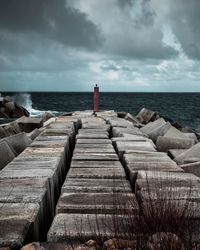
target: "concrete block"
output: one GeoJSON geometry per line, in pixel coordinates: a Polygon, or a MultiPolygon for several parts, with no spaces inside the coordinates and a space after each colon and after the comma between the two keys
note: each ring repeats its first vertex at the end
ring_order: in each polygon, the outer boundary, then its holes
{"type": "Polygon", "coordinates": [[[78,134],[76,137],[77,141],[79,139],[109,139],[109,138],[108,134],[103,134],[97,133],[99,134],[78,134]]]}
{"type": "Polygon", "coordinates": [[[189,149],[177,156],[174,160],[177,164],[184,164],[184,161],[189,159],[192,158],[197,158],[196,160],[197,162],[200,154],[200,143],[199,143],[193,146],[189,149]]]}
{"type": "Polygon", "coordinates": [[[151,139],[152,139],[155,143],[157,139],[160,135],[161,136],[165,135],[168,130],[170,129],[171,125],[169,122],[166,122],[166,123],[156,128],[149,133],[148,134],[151,139]]]}
{"type": "Polygon", "coordinates": [[[169,130],[164,134],[164,136],[169,137],[176,138],[180,138],[185,139],[188,137],[186,135],[174,127],[172,125],[169,130]]]}
{"type": "Polygon", "coordinates": [[[186,172],[194,174],[199,177],[200,177],[200,161],[198,162],[197,162],[186,164],[185,164],[179,166],[186,172]]]}
{"type": "Polygon", "coordinates": [[[32,140],[28,138],[28,137],[25,132],[24,132],[14,135],[8,137],[4,139],[8,144],[12,146],[16,152],[18,154],[19,154],[26,148],[31,144],[32,140]]]}
{"type": "Polygon", "coordinates": [[[154,121],[155,122],[150,122],[146,125],[140,129],[143,133],[149,134],[150,133],[155,129],[165,124],[167,122],[162,118],[160,118],[154,121]]]}
{"type": "Polygon", "coordinates": [[[129,121],[133,123],[134,124],[140,123],[140,122],[137,118],[133,116],[129,113],[127,113],[124,119],[129,121]]]}
{"type": "Polygon", "coordinates": [[[132,192],[129,181],[124,179],[94,179],[90,178],[86,179],[82,178],[78,179],[74,178],[66,178],[66,179],[62,187],[62,193],[80,193],[78,192],[87,193],[132,193],[132,192]]]}
{"type": "Polygon", "coordinates": [[[73,122],[61,122],[55,121],[57,122],[54,122],[48,125],[47,129],[73,129],[71,130],[75,131],[75,127],[73,122]]]}
{"type": "Polygon", "coordinates": [[[93,123],[92,124],[90,123],[91,124],[85,123],[83,124],[82,125],[82,129],[105,129],[109,131],[110,131],[110,125],[108,124],[99,124],[101,125],[93,123]]]}
{"type": "Polygon", "coordinates": [[[32,140],[32,141],[36,139],[36,137],[38,137],[41,132],[40,133],[40,129],[39,131],[37,128],[35,129],[31,132],[26,135],[32,140]]]}
{"type": "Polygon", "coordinates": [[[107,154],[110,153],[114,154],[116,153],[114,149],[115,148],[109,147],[111,148],[101,147],[95,147],[95,145],[92,149],[92,147],[87,147],[89,148],[85,147],[81,148],[82,147],[76,147],[74,151],[73,152],[74,154],[81,153],[81,154],[88,153],[99,153],[103,154],[103,153],[107,154]]]}
{"type": "Polygon", "coordinates": [[[192,139],[174,138],[173,137],[159,136],[156,142],[156,144],[158,151],[166,152],[171,149],[188,149],[194,145],[195,145],[195,141],[192,139]]]}
{"type": "Polygon", "coordinates": [[[109,133],[110,129],[109,127],[104,127],[106,128],[99,128],[87,129],[83,129],[83,128],[78,131],[78,134],[100,134],[98,133],[103,134],[103,133],[105,134],[109,133]]]}
{"type": "Polygon", "coordinates": [[[199,180],[199,177],[195,176],[194,174],[182,172],[173,172],[149,171],[138,171],[138,175],[137,178],[140,179],[144,179],[149,180],[147,179],[162,180],[168,180],[169,182],[171,181],[173,182],[175,180],[181,181],[184,180],[188,181],[188,183],[199,180]]]}
{"type": "Polygon", "coordinates": [[[29,133],[30,132],[36,128],[39,128],[43,126],[43,120],[42,118],[28,117],[22,116],[24,117],[19,118],[17,121],[22,131],[29,133]]]}
{"type": "Polygon", "coordinates": [[[125,128],[117,127],[113,127],[112,132],[112,136],[115,137],[121,137],[126,136],[127,138],[127,134],[132,135],[143,136],[144,134],[137,128],[125,128]]]}
{"type": "Polygon", "coordinates": [[[58,214],[54,219],[53,223],[48,233],[47,240],[49,242],[65,242],[69,239],[73,241],[77,241],[81,240],[81,236],[85,240],[95,239],[93,238],[101,240],[105,238],[112,238],[116,235],[114,234],[115,230],[113,230],[117,227],[119,237],[123,238],[125,233],[128,233],[130,229],[127,224],[127,220],[124,216],[116,215],[113,218],[113,215],[106,215],[98,214],[100,215],[90,214],[58,214]]]}
{"type": "Polygon", "coordinates": [[[112,144],[111,140],[109,139],[77,139],[76,143],[79,144],[112,144]]]}
{"type": "Polygon", "coordinates": [[[80,143],[76,144],[75,148],[78,149],[87,148],[85,149],[94,148],[92,149],[96,148],[100,148],[103,150],[104,149],[113,149],[113,147],[111,143],[107,144],[103,144],[102,142],[102,144],[98,144],[98,147],[97,146],[97,144],[95,143],[80,143]]]}
{"type": "Polygon", "coordinates": [[[188,149],[171,149],[168,151],[168,155],[173,159],[175,158],[179,155],[186,151],[188,149]]]}
{"type": "Polygon", "coordinates": [[[0,170],[1,170],[10,162],[15,158],[15,154],[6,141],[1,141],[0,144],[0,153],[1,157],[0,164],[0,170]]]}
{"type": "Polygon", "coordinates": [[[11,135],[17,134],[22,132],[22,131],[19,125],[17,124],[19,123],[13,122],[10,123],[4,127],[4,128],[10,136],[11,135]]]}
{"type": "Polygon", "coordinates": [[[123,169],[123,167],[120,161],[103,161],[105,160],[99,161],[94,161],[96,160],[88,161],[77,161],[72,158],[72,160],[70,168],[94,168],[92,169],[101,168],[110,168],[123,169]]]}
{"type": "Polygon", "coordinates": [[[0,126],[0,139],[4,138],[8,136],[9,136],[9,134],[4,128],[0,126]]]}
{"type": "Polygon", "coordinates": [[[136,118],[142,123],[146,124],[151,121],[155,119],[156,117],[156,112],[149,110],[145,108],[141,108],[143,109],[137,114],[136,118]]]}
{"type": "Polygon", "coordinates": [[[85,154],[81,153],[74,153],[73,156],[73,160],[80,161],[78,160],[84,161],[82,160],[87,161],[115,161],[119,160],[118,156],[115,152],[115,154],[109,153],[83,153],[85,154]]]}
{"type": "Polygon", "coordinates": [[[133,126],[132,122],[130,122],[124,119],[119,118],[115,118],[113,119],[109,119],[108,122],[112,127],[121,127],[125,128],[129,127],[133,127],[133,126]]]}
{"type": "MultiPolygon", "coordinates": [[[[40,210],[39,204],[29,203],[6,203],[1,206],[0,223],[2,226],[4,222],[5,224],[3,228],[4,228],[8,226],[9,227],[11,221],[21,221],[23,220],[28,222],[28,226],[24,228],[24,236],[22,233],[21,237],[22,239],[27,240],[31,239],[32,240],[39,240],[43,238],[39,237],[43,234],[42,229],[40,226],[39,215],[39,208],[40,210]]],[[[0,229],[0,239],[3,237],[4,236],[3,240],[4,244],[7,242],[7,246],[11,246],[13,241],[17,239],[10,239],[10,237],[7,238],[8,234],[4,234],[3,230],[0,229]]],[[[10,234],[11,236],[14,232],[10,227],[10,234]]],[[[2,243],[1,239],[0,242],[0,247],[2,243]]],[[[21,245],[21,243],[18,244],[21,245]]]]}
{"type": "Polygon", "coordinates": [[[198,141],[197,137],[195,133],[184,133],[184,134],[187,138],[192,139],[196,142],[194,143],[198,143],[198,141]]]}
{"type": "Polygon", "coordinates": [[[123,169],[118,169],[104,166],[106,167],[102,168],[98,168],[94,170],[93,168],[70,168],[69,172],[68,173],[67,178],[90,178],[95,179],[93,178],[108,179],[126,179],[126,177],[125,173],[123,169]]]}
{"type": "Polygon", "coordinates": [[[130,193],[62,193],[58,202],[56,209],[56,214],[63,213],[73,213],[90,214],[94,213],[95,214],[124,214],[127,209],[133,215],[138,215],[139,211],[139,207],[134,194],[130,193]]]}

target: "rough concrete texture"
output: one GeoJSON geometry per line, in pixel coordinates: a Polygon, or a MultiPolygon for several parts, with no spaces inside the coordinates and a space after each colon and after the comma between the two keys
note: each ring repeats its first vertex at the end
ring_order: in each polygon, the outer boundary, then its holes
{"type": "Polygon", "coordinates": [[[124,216],[116,215],[113,218],[113,215],[109,215],[81,214],[58,214],[54,219],[54,221],[48,233],[47,242],[61,242],[69,240],[73,240],[78,241],[82,236],[84,240],[91,239],[95,237],[95,239],[109,238],[113,238],[115,235],[115,229],[117,226],[118,236],[123,238],[124,233],[128,233],[130,229],[127,224],[127,220],[124,216]]]}
{"type": "Polygon", "coordinates": [[[151,133],[153,130],[165,124],[167,122],[162,118],[157,119],[156,121],[152,122],[150,122],[146,125],[140,129],[141,131],[147,134],[151,133]]]}
{"type": "Polygon", "coordinates": [[[100,134],[104,133],[107,134],[109,133],[109,129],[107,128],[96,128],[92,129],[80,129],[78,132],[78,134],[91,134],[92,133],[97,134],[101,133],[100,134]]]}
{"type": "Polygon", "coordinates": [[[198,141],[197,137],[195,133],[184,133],[184,134],[187,138],[192,139],[196,142],[194,143],[198,143],[198,141]]]}
{"type": "Polygon", "coordinates": [[[123,192],[127,193],[131,193],[132,192],[129,181],[124,179],[86,179],[80,178],[82,179],[70,178],[66,178],[66,179],[62,187],[62,192],[69,193],[77,192],[77,193],[81,192],[92,193],[114,193],[118,192],[123,193],[123,192]]]}
{"type": "Polygon", "coordinates": [[[176,138],[180,138],[185,139],[188,137],[186,135],[174,127],[172,125],[169,130],[166,132],[164,136],[169,137],[176,138]]]}
{"type": "Polygon", "coordinates": [[[107,139],[77,139],[76,143],[79,144],[110,144],[112,143],[111,140],[107,139]]]}
{"type": "Polygon", "coordinates": [[[119,160],[115,161],[103,161],[105,160],[99,161],[77,161],[72,159],[72,160],[70,168],[92,168],[96,169],[97,168],[117,168],[121,169],[123,168],[119,160]]]}
{"type": "Polygon", "coordinates": [[[125,117],[124,118],[124,119],[129,121],[133,123],[133,124],[137,124],[141,122],[137,119],[137,118],[133,116],[129,113],[127,113],[125,117]]]}
{"type": "Polygon", "coordinates": [[[101,135],[100,133],[96,134],[92,133],[93,134],[78,134],[76,137],[77,141],[79,139],[91,139],[89,138],[94,139],[108,139],[109,138],[108,134],[102,133],[101,135]]]}
{"type": "Polygon", "coordinates": [[[4,127],[4,128],[10,136],[11,135],[17,134],[23,131],[21,129],[18,124],[19,123],[13,122],[10,123],[4,127]]]}
{"type": "Polygon", "coordinates": [[[0,126],[0,139],[4,138],[8,136],[9,136],[9,134],[4,128],[0,126]]]}
{"type": "Polygon", "coordinates": [[[104,147],[100,147],[96,148],[95,146],[91,147],[86,147],[80,148],[82,147],[76,147],[74,151],[74,154],[81,153],[81,154],[88,153],[103,153],[101,154],[105,153],[107,154],[110,153],[115,154],[115,151],[113,147],[107,147],[109,148],[104,147]]]}
{"type": "Polygon", "coordinates": [[[156,144],[158,151],[166,152],[171,149],[188,149],[194,145],[195,145],[195,141],[193,139],[189,139],[177,138],[163,136],[159,136],[156,142],[156,144]]]}
{"type": "Polygon", "coordinates": [[[124,210],[128,210],[133,215],[138,215],[139,210],[137,201],[134,194],[128,193],[84,193],[62,193],[58,202],[56,210],[56,213],[70,213],[93,214],[91,213],[98,214],[120,214],[124,213],[124,210]]]}
{"type": "Polygon", "coordinates": [[[200,177],[200,161],[198,162],[197,162],[186,164],[180,165],[180,166],[185,172],[192,173],[199,177],[200,177]]]}
{"type": "Polygon", "coordinates": [[[27,147],[31,144],[32,140],[29,138],[28,137],[25,132],[23,132],[21,133],[7,137],[4,140],[14,149],[17,154],[19,154],[27,147]]]}
{"type": "Polygon", "coordinates": [[[38,137],[40,133],[41,133],[39,129],[35,128],[37,129],[35,129],[31,132],[26,135],[32,140],[32,141],[36,139],[36,137],[38,137]]]}
{"type": "Polygon", "coordinates": [[[30,132],[36,128],[39,128],[43,126],[43,120],[42,118],[38,118],[28,117],[22,116],[24,117],[19,118],[17,121],[22,131],[29,133],[30,132]]]}
{"type": "Polygon", "coordinates": [[[74,153],[73,156],[73,160],[77,160],[77,161],[81,160],[88,161],[86,160],[90,161],[92,160],[96,161],[100,160],[99,161],[103,160],[104,161],[117,161],[119,159],[117,154],[115,152],[114,154],[110,153],[83,153],[85,154],[81,153],[74,153]]]}
{"type": "Polygon", "coordinates": [[[135,135],[142,136],[144,135],[143,132],[142,133],[139,129],[135,128],[129,128],[113,127],[112,132],[112,136],[115,137],[122,137],[127,134],[131,135],[135,135]]]}
{"type": "Polygon", "coordinates": [[[190,158],[197,158],[196,162],[197,161],[198,161],[200,153],[200,143],[197,144],[193,146],[189,149],[177,156],[174,160],[177,164],[184,164],[184,161],[190,158]]]}
{"type": "Polygon", "coordinates": [[[188,149],[171,149],[168,151],[168,156],[169,154],[170,158],[174,159],[175,158],[179,155],[186,151],[188,149]]]}
{"type": "Polygon", "coordinates": [[[1,170],[10,162],[15,158],[15,154],[6,141],[1,141],[0,144],[0,153],[1,157],[0,164],[0,170],[1,170]]]}
{"type": "Polygon", "coordinates": [[[168,130],[170,129],[171,125],[169,122],[166,122],[166,123],[156,128],[149,133],[148,134],[151,139],[152,139],[155,143],[157,139],[160,135],[161,136],[165,135],[168,130]]]}
{"type": "Polygon", "coordinates": [[[142,123],[146,124],[152,120],[154,120],[156,115],[157,114],[153,111],[149,110],[145,108],[143,108],[136,116],[137,119],[142,123]]]}
{"type": "Polygon", "coordinates": [[[99,168],[94,171],[94,169],[92,168],[71,168],[68,173],[67,177],[70,178],[90,178],[95,179],[93,178],[108,179],[126,179],[126,177],[125,173],[123,169],[118,169],[104,166],[106,167],[102,168],[99,168]]]}

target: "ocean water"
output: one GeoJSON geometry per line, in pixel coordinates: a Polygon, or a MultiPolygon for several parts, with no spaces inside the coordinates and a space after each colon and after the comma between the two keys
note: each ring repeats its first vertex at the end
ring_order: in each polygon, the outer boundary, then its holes
{"type": "MultiPolygon", "coordinates": [[[[135,115],[144,107],[154,110],[171,119],[178,122],[183,126],[186,126],[194,128],[200,133],[200,93],[118,93],[114,93],[100,93],[100,109],[103,110],[125,111],[135,115]]],[[[46,111],[50,111],[57,115],[66,112],[89,109],[93,109],[93,93],[54,93],[1,93],[4,95],[9,95],[13,97],[15,101],[27,108],[31,113],[32,116],[37,116],[46,111]]]]}

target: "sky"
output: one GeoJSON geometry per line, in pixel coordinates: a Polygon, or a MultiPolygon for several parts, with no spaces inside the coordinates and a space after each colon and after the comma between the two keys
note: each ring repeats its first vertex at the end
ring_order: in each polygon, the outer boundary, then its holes
{"type": "Polygon", "coordinates": [[[92,91],[94,84],[98,83],[101,91],[148,92],[200,92],[200,0],[0,0],[0,91],[92,91]]]}

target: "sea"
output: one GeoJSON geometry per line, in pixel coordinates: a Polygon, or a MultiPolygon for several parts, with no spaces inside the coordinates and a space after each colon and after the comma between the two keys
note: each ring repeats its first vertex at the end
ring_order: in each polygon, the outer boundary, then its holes
{"type": "MultiPolygon", "coordinates": [[[[128,112],[135,115],[144,107],[158,112],[165,117],[169,118],[177,122],[182,126],[194,128],[198,132],[200,132],[200,93],[135,93],[103,92],[100,95],[99,110],[114,110],[119,112],[122,111],[128,112]]],[[[34,117],[41,116],[45,111],[49,111],[57,115],[68,112],[82,110],[93,110],[93,92],[43,92],[21,93],[6,93],[2,93],[3,96],[10,96],[20,105],[24,106],[30,113],[34,117]]],[[[0,122],[3,123],[6,121],[2,120],[0,122]]]]}

